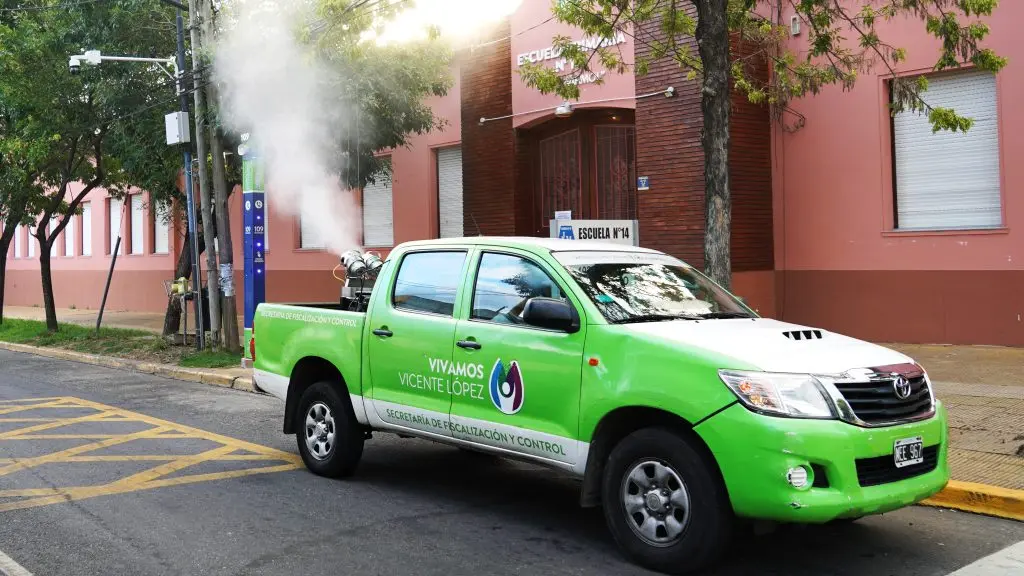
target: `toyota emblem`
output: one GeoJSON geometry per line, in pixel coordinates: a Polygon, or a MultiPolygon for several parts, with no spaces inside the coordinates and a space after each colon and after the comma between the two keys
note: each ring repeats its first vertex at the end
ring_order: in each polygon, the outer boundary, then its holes
{"type": "Polygon", "coordinates": [[[894,392],[897,398],[903,400],[907,399],[911,394],[911,386],[909,381],[902,375],[897,375],[893,381],[894,392]]]}

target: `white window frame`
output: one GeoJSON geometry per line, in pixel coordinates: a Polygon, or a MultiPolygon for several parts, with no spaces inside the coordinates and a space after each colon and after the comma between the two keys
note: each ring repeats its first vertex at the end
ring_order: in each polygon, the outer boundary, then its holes
{"type": "MultiPolygon", "coordinates": [[[[117,237],[121,234],[122,221],[123,201],[110,197],[112,198],[108,198],[107,207],[108,231],[109,232],[108,241],[109,246],[107,250],[108,255],[114,255],[117,237]]],[[[124,255],[124,243],[122,238],[121,246],[118,248],[117,255],[124,255]]]]}
{"type": "Polygon", "coordinates": [[[153,242],[152,253],[156,255],[166,255],[170,253],[170,216],[169,211],[164,211],[155,203],[151,203],[151,208],[150,213],[152,217],[153,242]]]}
{"type": "Polygon", "coordinates": [[[463,159],[461,145],[436,149],[437,179],[438,238],[455,238],[464,236],[464,190],[461,170],[463,163],[463,159]],[[459,172],[457,177],[447,180],[442,177],[442,165],[445,160],[455,160],[451,158],[443,158],[444,155],[452,155],[458,153],[458,162],[459,172]]]}
{"type": "Polygon", "coordinates": [[[974,119],[974,124],[967,132],[933,131],[927,114],[910,111],[895,115],[891,121],[893,176],[893,229],[898,232],[997,229],[1004,227],[1000,155],[998,86],[994,75],[984,71],[965,70],[929,76],[929,88],[923,96],[930,106],[952,108],[959,114],[974,119]]]}
{"type": "Polygon", "coordinates": [[[92,255],[92,202],[82,202],[81,227],[82,241],[79,254],[84,257],[88,257],[92,255]]]}
{"type": "Polygon", "coordinates": [[[129,197],[130,229],[129,247],[128,253],[132,255],[143,255],[145,250],[144,244],[146,215],[145,210],[145,199],[142,194],[134,194],[129,197]]]}
{"type": "Polygon", "coordinates": [[[63,257],[73,257],[75,254],[75,240],[76,222],[77,216],[73,214],[69,218],[68,222],[64,230],[64,250],[63,257]]]}
{"type": "Polygon", "coordinates": [[[390,248],[394,246],[394,203],[393,178],[393,165],[389,156],[385,161],[391,165],[391,173],[379,175],[376,182],[365,186],[362,192],[362,212],[363,244],[369,248],[390,248]],[[383,221],[368,222],[367,213],[367,206],[380,210],[383,221]]]}
{"type": "Polygon", "coordinates": [[[25,230],[25,226],[21,225],[18,225],[16,231],[14,245],[14,259],[21,259],[25,257],[25,242],[24,238],[25,230]]]}

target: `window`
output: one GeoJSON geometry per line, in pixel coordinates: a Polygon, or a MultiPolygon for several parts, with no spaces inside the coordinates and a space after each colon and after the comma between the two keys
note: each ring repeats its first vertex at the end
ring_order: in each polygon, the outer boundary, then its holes
{"type": "Polygon", "coordinates": [[[81,217],[82,227],[82,235],[81,256],[91,256],[92,236],[92,224],[91,203],[87,202],[82,204],[82,213],[81,217]]]}
{"type": "Polygon", "coordinates": [[[975,123],[967,133],[933,132],[926,114],[911,112],[900,113],[892,119],[895,204],[895,229],[906,230],[990,228],[1002,226],[996,82],[994,75],[986,72],[968,72],[935,76],[930,79],[925,98],[930,106],[953,108],[957,113],[974,119],[975,123]]]}
{"type": "Polygon", "coordinates": [[[662,254],[587,252],[563,252],[555,255],[578,285],[609,322],[617,323],[712,319],[750,318],[755,315],[735,298],[698,271],[670,256],[662,254]]]}
{"type": "Polygon", "coordinates": [[[21,258],[25,257],[24,246],[24,226],[18,225],[16,231],[14,241],[15,247],[14,258],[21,258]]]}
{"type": "Polygon", "coordinates": [[[505,324],[524,324],[522,314],[528,300],[539,297],[566,299],[559,287],[544,270],[534,263],[518,256],[492,253],[485,253],[482,257],[477,276],[473,299],[472,318],[505,324]]]}
{"type": "MultiPolygon", "coordinates": [[[[109,238],[108,254],[113,254],[120,233],[122,214],[122,203],[119,199],[110,198],[108,201],[108,216],[109,238]]],[[[123,247],[119,247],[116,254],[123,254],[123,247]]]]}
{"type": "Polygon", "coordinates": [[[37,240],[32,234],[34,228],[30,225],[27,229],[28,255],[28,258],[34,258],[36,255],[36,248],[37,240]]]}
{"type": "Polygon", "coordinates": [[[131,235],[129,251],[130,254],[142,254],[144,251],[144,224],[145,220],[144,201],[142,193],[130,196],[131,222],[131,235]]]}
{"type": "Polygon", "coordinates": [[[461,281],[466,252],[417,252],[406,255],[403,259],[396,281],[393,296],[394,307],[398,309],[452,316],[458,287],[461,281]]]}
{"type": "Polygon", "coordinates": [[[168,210],[162,209],[155,204],[152,205],[153,228],[154,232],[153,241],[153,254],[169,254],[169,221],[170,215],[168,210]]]}
{"type": "MultiPolygon", "coordinates": [[[[394,245],[393,222],[393,194],[390,168],[375,176],[377,181],[364,187],[362,196],[363,226],[363,243],[369,247],[390,247],[394,245]]],[[[386,161],[390,167],[390,160],[386,161]]]]}
{"type": "MultiPolygon", "coordinates": [[[[53,233],[59,225],[59,217],[52,217],[49,221],[47,230],[48,232],[48,237],[52,239],[53,233]]],[[[53,239],[50,250],[50,254],[51,258],[57,257],[57,244],[56,239],[53,239]]]]}
{"type": "Polygon", "coordinates": [[[300,248],[305,249],[325,249],[325,244],[320,235],[313,224],[315,216],[305,211],[299,218],[300,238],[300,248]]]}
{"type": "Polygon", "coordinates": [[[69,217],[67,225],[64,230],[64,257],[71,257],[75,255],[75,229],[76,216],[73,215],[69,217]]]}
{"type": "Polygon", "coordinates": [[[635,130],[633,126],[598,126],[596,129],[597,177],[596,181],[599,219],[633,220],[637,218],[636,178],[635,173],[635,130]]]}
{"type": "Polygon", "coordinates": [[[437,150],[437,159],[439,230],[439,237],[443,238],[458,237],[464,236],[463,209],[462,151],[460,147],[454,147],[437,150]]]}

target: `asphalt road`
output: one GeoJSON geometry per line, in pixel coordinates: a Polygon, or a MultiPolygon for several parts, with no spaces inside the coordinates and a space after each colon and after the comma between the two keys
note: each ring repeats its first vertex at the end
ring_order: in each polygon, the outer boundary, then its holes
{"type": "MultiPolygon", "coordinates": [[[[4,554],[33,575],[261,574],[474,575],[646,574],[620,558],[606,531],[600,510],[577,507],[577,486],[568,477],[532,466],[498,460],[480,460],[448,447],[381,434],[368,442],[359,474],[350,481],[332,481],[311,475],[297,466],[294,438],[280,434],[282,403],[269,397],[0,351],[0,571],[16,572],[4,563],[4,554]],[[13,460],[57,454],[26,469],[13,460]],[[113,437],[135,433],[132,443],[113,437]]],[[[740,540],[717,575],[810,575],[943,576],[1024,540],[1024,524],[917,506],[850,525],[785,529],[740,540]]]]}

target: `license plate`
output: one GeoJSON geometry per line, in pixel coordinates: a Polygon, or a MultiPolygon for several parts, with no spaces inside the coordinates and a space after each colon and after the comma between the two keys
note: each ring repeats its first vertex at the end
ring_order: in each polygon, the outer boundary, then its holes
{"type": "Polygon", "coordinates": [[[914,437],[895,441],[894,448],[894,463],[897,468],[901,468],[921,463],[924,461],[923,452],[923,442],[922,437],[914,437]]]}

